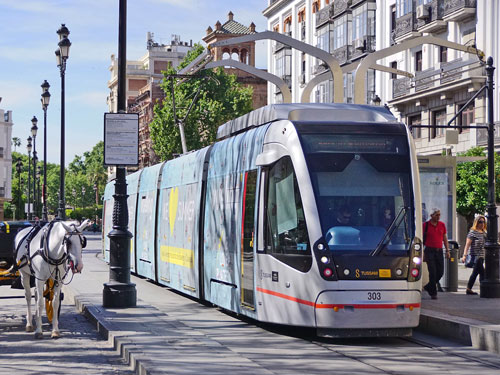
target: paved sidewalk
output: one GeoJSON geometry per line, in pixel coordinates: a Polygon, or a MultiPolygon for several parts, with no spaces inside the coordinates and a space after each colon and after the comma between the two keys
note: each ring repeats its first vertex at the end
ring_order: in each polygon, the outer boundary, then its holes
{"type": "MultiPolygon", "coordinates": [[[[257,361],[249,361],[253,348],[259,348],[259,356],[274,358],[274,343],[284,340],[291,345],[298,345],[293,337],[278,336],[272,332],[256,335],[252,331],[252,324],[222,313],[217,308],[205,306],[184,296],[169,291],[168,298],[159,298],[160,293],[164,293],[166,289],[132,276],[132,281],[137,283],[138,307],[122,309],[103,309],[102,304],[103,283],[109,282],[109,267],[99,257],[100,236],[89,235],[89,249],[84,251],[84,265],[83,275],[76,275],[70,285],[65,287],[65,293],[70,302],[74,302],[78,310],[94,322],[102,336],[107,337],[136,370],[138,374],[148,374],[165,373],[165,369],[177,369],[171,373],[194,374],[218,374],[226,372],[229,364],[233,373],[241,374],[270,373],[269,367],[261,367],[257,361]],[[241,337],[241,326],[245,327],[248,337],[241,337]],[[231,342],[232,346],[224,344],[231,342]]],[[[471,272],[460,265],[459,278],[459,293],[439,293],[437,300],[431,300],[427,294],[423,294],[420,330],[426,332],[495,353],[500,353],[500,299],[489,299],[465,295],[464,283],[471,272]]],[[[301,365],[289,357],[290,367],[301,365]]],[[[479,292],[479,281],[474,288],[479,292]]]]}
{"type": "MultiPolygon", "coordinates": [[[[438,299],[433,301],[425,291],[422,295],[422,309],[419,329],[425,332],[456,340],[464,344],[471,345],[476,348],[500,354],[500,299],[481,298],[477,295],[465,295],[466,285],[472,270],[466,268],[460,263],[458,272],[459,282],[458,291],[438,293],[438,299]]],[[[474,285],[473,290],[479,293],[479,276],[474,285]]]]}

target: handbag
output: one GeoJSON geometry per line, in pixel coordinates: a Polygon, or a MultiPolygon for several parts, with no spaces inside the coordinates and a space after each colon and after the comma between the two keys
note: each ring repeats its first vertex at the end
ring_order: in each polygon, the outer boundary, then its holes
{"type": "Polygon", "coordinates": [[[467,254],[464,264],[465,267],[468,268],[473,268],[475,263],[475,255],[469,254],[467,254]]]}

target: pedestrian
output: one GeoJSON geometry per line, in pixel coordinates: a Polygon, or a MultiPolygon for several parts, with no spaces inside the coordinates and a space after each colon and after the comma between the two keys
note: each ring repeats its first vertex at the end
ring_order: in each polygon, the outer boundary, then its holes
{"type": "Polygon", "coordinates": [[[446,256],[449,260],[450,254],[448,240],[446,234],[446,226],[440,219],[440,210],[437,208],[433,208],[430,215],[430,219],[423,224],[424,259],[427,265],[429,276],[429,282],[423,288],[428,292],[432,299],[437,299],[437,290],[436,285],[443,275],[444,271],[443,244],[446,250],[446,256]]]}
{"type": "Polygon", "coordinates": [[[466,294],[471,295],[477,295],[478,293],[473,291],[472,289],[478,275],[481,282],[484,277],[484,263],[485,251],[484,246],[486,239],[486,218],[482,215],[478,215],[474,220],[473,224],[467,236],[462,262],[465,262],[468,254],[472,257],[471,262],[472,272],[467,285],[466,294]]]}

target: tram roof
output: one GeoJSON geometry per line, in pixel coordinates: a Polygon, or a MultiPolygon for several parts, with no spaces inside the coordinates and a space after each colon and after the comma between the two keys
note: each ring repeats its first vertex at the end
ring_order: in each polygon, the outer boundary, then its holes
{"type": "Polygon", "coordinates": [[[273,104],[262,107],[238,118],[229,121],[218,127],[217,139],[222,139],[242,132],[251,128],[260,126],[278,120],[303,121],[327,121],[330,123],[360,122],[365,123],[394,123],[398,121],[386,107],[353,104],[337,103],[295,103],[290,104],[273,104]]]}

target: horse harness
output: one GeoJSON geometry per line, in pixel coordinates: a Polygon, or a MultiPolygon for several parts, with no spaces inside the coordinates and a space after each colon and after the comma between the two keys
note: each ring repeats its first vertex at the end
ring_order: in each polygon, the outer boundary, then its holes
{"type": "MultiPolygon", "coordinates": [[[[74,235],[78,235],[82,249],[86,247],[87,241],[86,237],[82,233],[78,231],[75,224],[71,224],[75,230],[65,233],[61,246],[64,246],[64,254],[58,259],[51,258],[48,253],[50,233],[56,221],[51,221],[48,226],[43,228],[43,233],[40,239],[40,247],[30,256],[28,256],[29,252],[30,244],[33,239],[42,228],[40,225],[35,225],[31,231],[20,241],[20,245],[26,238],[28,254],[20,260],[20,263],[17,268],[20,268],[27,264],[29,265],[31,273],[34,277],[34,271],[32,267],[32,259],[37,256],[41,256],[44,261],[50,265],[55,266],[55,276],[54,280],[56,284],[57,282],[59,274],[59,269],[57,266],[64,264],[67,260],[69,256],[68,253],[67,248],[70,244],[69,240],[74,235]],[[25,259],[26,263],[22,264],[25,259]]],[[[68,269],[60,280],[63,280],[66,276],[69,270],[68,269]]]]}

